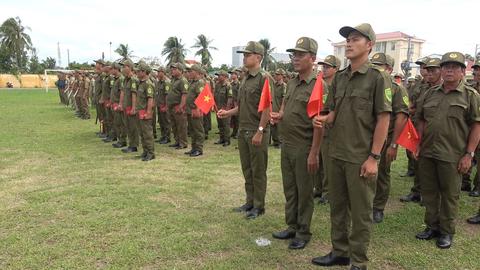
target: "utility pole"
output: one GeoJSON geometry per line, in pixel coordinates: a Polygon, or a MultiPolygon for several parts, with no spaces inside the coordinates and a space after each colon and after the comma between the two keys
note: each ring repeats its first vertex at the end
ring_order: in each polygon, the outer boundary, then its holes
{"type": "Polygon", "coordinates": [[[67,69],[70,65],[70,60],[69,53],[69,49],[67,49],[67,65],[68,63],[67,69]]]}
{"type": "Polygon", "coordinates": [[[474,58],[476,59],[480,58],[479,56],[478,58],[478,52],[479,54],[478,49],[480,48],[480,44],[475,44],[475,53],[474,58]]]}
{"type": "Polygon", "coordinates": [[[59,42],[57,42],[57,53],[58,63],[58,67],[59,67],[63,66],[61,64],[61,54],[59,42]]]}
{"type": "Polygon", "coordinates": [[[109,45],[109,61],[112,61],[111,54],[111,47],[112,43],[110,40],[109,45]]]}

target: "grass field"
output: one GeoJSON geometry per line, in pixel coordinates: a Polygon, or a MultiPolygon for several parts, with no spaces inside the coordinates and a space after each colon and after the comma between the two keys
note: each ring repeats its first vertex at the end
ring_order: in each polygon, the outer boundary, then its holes
{"type": "MultiPolygon", "coordinates": [[[[243,181],[235,139],[229,149],[214,145],[216,127],[205,145],[204,156],[194,159],[187,157],[181,152],[156,144],[156,160],[145,163],[100,141],[94,134],[98,129],[93,120],[85,121],[75,118],[71,110],[59,104],[57,91],[46,92],[38,90],[0,90],[0,269],[323,269],[309,264],[312,257],[326,254],[330,248],[329,206],[316,205],[312,224],[313,238],[305,250],[291,251],[287,249],[288,242],[271,239],[272,231],[284,229],[284,203],[279,162],[280,150],[270,148],[269,157],[266,215],[250,222],[230,209],[244,203],[243,181]],[[270,238],[272,242],[269,247],[258,247],[254,240],[260,237],[270,238]]],[[[375,226],[369,254],[371,269],[479,269],[480,227],[466,224],[465,219],[476,212],[480,200],[462,193],[454,246],[448,250],[439,250],[433,241],[421,242],[413,238],[416,232],[423,229],[423,208],[415,204],[401,204],[397,198],[409,191],[413,179],[399,178],[399,174],[406,170],[404,153],[392,168],[392,191],[384,223],[375,226]]]]}

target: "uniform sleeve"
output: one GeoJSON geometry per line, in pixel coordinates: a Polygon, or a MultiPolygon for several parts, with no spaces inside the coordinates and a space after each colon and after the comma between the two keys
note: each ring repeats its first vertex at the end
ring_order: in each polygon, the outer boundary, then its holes
{"type": "Polygon", "coordinates": [[[336,83],[337,77],[336,75],[331,85],[327,88],[323,88],[325,89],[323,90],[328,89],[326,98],[324,93],[324,98],[323,96],[325,106],[323,108],[322,113],[324,114],[335,110],[335,101],[334,96],[335,96],[337,81],[336,83]]]}
{"type": "Polygon", "coordinates": [[[184,95],[182,94],[186,94],[188,93],[189,85],[187,80],[185,79],[184,78],[180,84],[180,89],[179,89],[181,94],[184,95]]]}
{"type": "Polygon", "coordinates": [[[131,87],[130,91],[136,93],[137,93],[138,85],[138,80],[136,78],[132,78],[131,83],[131,87]]]}
{"type": "Polygon", "coordinates": [[[230,84],[228,85],[227,86],[227,98],[232,98],[233,96],[232,92],[232,88],[230,84]]]}
{"type": "Polygon", "coordinates": [[[374,102],[374,112],[376,115],[381,113],[388,112],[392,112],[392,86],[391,79],[386,76],[384,72],[380,72],[379,76],[377,76],[377,80],[375,85],[374,102]]]}
{"type": "Polygon", "coordinates": [[[146,88],[146,96],[152,98],[153,98],[154,94],[154,86],[152,82],[148,82],[146,86],[147,90],[146,88]]]}
{"type": "Polygon", "coordinates": [[[416,107],[415,118],[419,119],[424,121],[425,119],[424,114],[424,110],[423,106],[428,95],[429,90],[426,90],[422,96],[416,100],[416,107]]]}
{"type": "Polygon", "coordinates": [[[403,113],[408,115],[408,107],[409,101],[408,94],[406,90],[403,86],[397,85],[396,84],[392,86],[394,86],[395,90],[392,103],[392,111],[394,114],[403,113]]]}
{"type": "Polygon", "coordinates": [[[474,123],[475,122],[480,122],[480,93],[479,95],[476,91],[472,91],[471,97],[470,100],[470,105],[468,117],[468,124],[470,125],[474,123]]]}

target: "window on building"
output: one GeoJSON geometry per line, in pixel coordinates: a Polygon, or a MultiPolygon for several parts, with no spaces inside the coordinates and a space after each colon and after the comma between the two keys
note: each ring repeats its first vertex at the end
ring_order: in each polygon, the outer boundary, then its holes
{"type": "Polygon", "coordinates": [[[390,46],[391,51],[394,51],[395,49],[396,42],[392,41],[391,44],[391,48],[390,46]]]}
{"type": "Polygon", "coordinates": [[[376,52],[380,52],[385,53],[386,51],[386,42],[379,42],[375,44],[375,48],[374,51],[376,52]]]}

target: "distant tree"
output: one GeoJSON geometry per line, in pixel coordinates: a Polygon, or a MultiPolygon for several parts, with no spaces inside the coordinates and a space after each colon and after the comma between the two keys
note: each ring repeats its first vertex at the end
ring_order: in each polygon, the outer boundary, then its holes
{"type": "Polygon", "coordinates": [[[274,70],[275,66],[271,64],[273,64],[276,62],[272,55],[271,55],[275,49],[275,47],[271,49],[271,45],[269,40],[267,39],[262,39],[258,41],[260,42],[259,43],[263,45],[264,49],[263,61],[262,62],[261,66],[266,70],[270,70],[273,68],[274,70]]]}
{"type": "Polygon", "coordinates": [[[45,68],[45,66],[41,63],[40,62],[35,48],[32,48],[30,60],[28,66],[28,72],[34,74],[40,74],[44,72],[45,68]]]}
{"type": "Polygon", "coordinates": [[[46,59],[42,61],[42,66],[43,64],[46,69],[55,69],[56,65],[56,62],[55,58],[51,57],[47,57],[46,59]]]}
{"type": "Polygon", "coordinates": [[[114,52],[118,54],[122,57],[122,61],[123,60],[134,57],[133,56],[133,50],[130,49],[128,45],[129,44],[120,44],[119,46],[114,52]]]}
{"type": "Polygon", "coordinates": [[[17,71],[22,71],[26,70],[27,63],[28,59],[27,52],[32,48],[32,44],[30,36],[26,32],[26,30],[30,30],[30,28],[22,25],[22,23],[19,17],[11,17],[4,21],[0,26],[0,46],[5,47],[10,52],[17,71]]]}
{"type": "Polygon", "coordinates": [[[211,55],[210,50],[219,50],[215,47],[211,46],[211,44],[213,41],[212,39],[208,39],[205,35],[201,34],[200,33],[195,41],[195,45],[192,46],[192,48],[199,48],[199,49],[195,54],[195,56],[201,56],[201,61],[202,65],[209,67],[211,66],[211,60],[213,59],[211,55]]]}
{"type": "Polygon", "coordinates": [[[165,43],[164,44],[164,50],[163,48],[161,55],[166,56],[167,64],[167,65],[178,62],[183,63],[185,62],[185,55],[187,51],[185,48],[185,46],[182,42],[182,40],[174,36],[175,37],[169,37],[165,43]]]}
{"type": "Polygon", "coordinates": [[[78,63],[74,61],[69,63],[68,69],[72,70],[85,69],[92,69],[92,64],[87,63],[87,62],[82,63],[78,63]]]}

